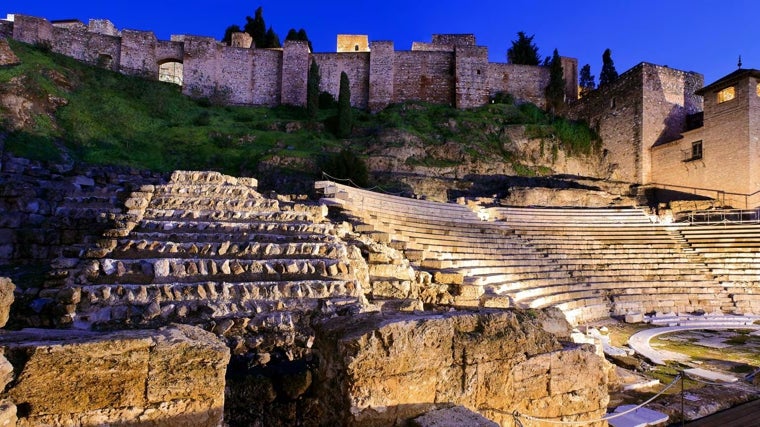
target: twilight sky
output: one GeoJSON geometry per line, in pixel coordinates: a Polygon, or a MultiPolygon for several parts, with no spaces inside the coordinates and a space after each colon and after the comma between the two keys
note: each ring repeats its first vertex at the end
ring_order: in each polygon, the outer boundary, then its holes
{"type": "Polygon", "coordinates": [[[249,1],[215,0],[153,0],[105,1],[3,0],[0,4],[0,18],[9,12],[42,17],[52,20],[77,18],[86,23],[91,18],[108,18],[120,29],[151,30],[161,39],[169,39],[170,34],[191,34],[221,38],[226,27],[232,24],[244,25],[246,16],[253,16],[255,8],[262,6],[267,26],[272,26],[283,41],[290,28],[305,28],[317,52],[335,52],[337,34],[368,34],[370,40],[394,40],[396,50],[410,50],[412,41],[429,42],[433,33],[474,33],[479,45],[488,46],[491,62],[506,62],[506,51],[519,30],[533,36],[541,57],[550,55],[555,47],[561,55],[578,58],[579,68],[587,62],[598,82],[604,48],[610,48],[616,69],[620,73],[643,61],[704,74],[706,85],[736,69],[738,56],[742,56],[743,68],[760,68],[760,4],[755,0],[589,0],[576,2],[540,0],[479,0],[469,1],[387,0],[382,2],[344,1],[259,0],[249,1]]]}

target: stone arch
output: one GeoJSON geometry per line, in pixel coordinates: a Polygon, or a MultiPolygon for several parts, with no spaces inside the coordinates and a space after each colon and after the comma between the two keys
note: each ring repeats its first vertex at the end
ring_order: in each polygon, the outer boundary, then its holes
{"type": "Polygon", "coordinates": [[[158,77],[159,81],[169,82],[181,86],[183,85],[183,63],[181,60],[174,58],[169,58],[158,61],[158,77]]]}

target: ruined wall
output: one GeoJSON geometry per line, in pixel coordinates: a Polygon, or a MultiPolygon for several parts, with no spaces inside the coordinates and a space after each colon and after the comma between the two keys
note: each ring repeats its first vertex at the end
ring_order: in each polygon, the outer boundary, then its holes
{"type": "Polygon", "coordinates": [[[456,79],[456,85],[455,106],[458,108],[473,108],[483,105],[488,102],[489,96],[488,80],[487,76],[488,64],[488,53],[487,48],[474,46],[458,46],[455,51],[456,69],[455,67],[456,79]]]}
{"type": "Polygon", "coordinates": [[[309,62],[309,50],[308,43],[304,41],[298,41],[290,40],[285,42],[283,51],[282,72],[281,103],[286,105],[305,106],[307,97],[307,86],[309,62]]]}
{"type": "Polygon", "coordinates": [[[369,99],[370,53],[334,53],[332,54],[318,54],[312,55],[312,60],[316,61],[319,67],[321,76],[320,91],[325,91],[331,94],[338,100],[340,84],[340,76],[342,72],[346,73],[349,80],[351,95],[351,105],[358,108],[367,109],[369,99]]]}
{"type": "Polygon", "coordinates": [[[253,52],[253,75],[252,92],[251,104],[258,105],[275,106],[280,104],[283,80],[282,73],[282,66],[283,58],[282,51],[262,49],[255,49],[253,52]]]}
{"type": "Polygon", "coordinates": [[[182,90],[184,94],[196,98],[213,96],[217,87],[216,82],[217,73],[216,68],[218,53],[218,44],[213,38],[203,37],[186,37],[184,44],[183,67],[183,86],[182,90]]]}
{"type": "Polygon", "coordinates": [[[501,63],[489,63],[487,68],[488,78],[489,95],[493,95],[499,92],[511,93],[515,98],[531,102],[538,106],[543,108],[545,105],[545,89],[549,81],[549,70],[545,67],[539,67],[501,63]]]}
{"type": "Polygon", "coordinates": [[[603,142],[603,150],[610,165],[609,178],[616,180],[631,182],[641,182],[642,144],[642,96],[643,90],[642,73],[643,65],[640,64],[621,75],[615,83],[600,88],[587,95],[583,100],[570,105],[568,113],[572,118],[584,120],[597,131],[603,142]]]}
{"type": "Polygon", "coordinates": [[[400,51],[395,53],[394,62],[394,102],[401,102],[409,100],[429,102],[440,104],[452,105],[454,100],[454,82],[455,64],[453,55],[445,52],[400,51]]]}
{"type": "Polygon", "coordinates": [[[53,51],[76,59],[89,64],[99,66],[116,71],[120,68],[121,42],[118,37],[105,35],[89,32],[86,27],[82,26],[81,28],[69,28],[53,27],[53,37],[55,41],[52,47],[53,51]]]}
{"type": "MultiPolygon", "coordinates": [[[[127,74],[158,79],[160,64],[170,61],[183,62],[183,94],[195,97],[213,97],[221,103],[263,105],[305,105],[308,68],[311,58],[307,42],[287,41],[283,50],[247,49],[245,53],[237,49],[247,47],[244,41],[233,47],[223,46],[210,37],[172,36],[171,41],[159,41],[152,32],[125,30],[120,34],[108,20],[91,20],[88,27],[79,22],[62,22],[57,29],[47,20],[19,15],[13,30],[14,38],[29,43],[50,43],[54,51],[127,74]]],[[[338,37],[338,50],[351,53],[314,55],[323,71],[323,89],[337,96],[340,72],[347,72],[352,88],[352,106],[377,111],[393,102],[420,101],[470,108],[485,104],[489,96],[497,92],[511,92],[516,98],[544,106],[544,89],[548,81],[548,71],[543,67],[518,66],[505,64],[488,64],[486,47],[478,47],[473,34],[433,34],[432,43],[415,43],[411,51],[396,52],[392,42],[378,42],[368,45],[366,36],[342,35],[338,37]]],[[[577,61],[571,58],[563,58],[569,100],[577,95],[577,61]]],[[[10,31],[11,23],[4,27],[10,31]]]]}
{"type": "Polygon", "coordinates": [[[370,111],[376,112],[386,107],[393,102],[394,90],[395,57],[394,46],[393,42],[387,41],[381,42],[373,42],[370,46],[372,53],[370,57],[368,107],[370,111]]]}
{"type": "Polygon", "coordinates": [[[566,83],[565,88],[566,100],[569,102],[578,99],[578,63],[576,58],[560,57],[560,59],[563,69],[563,77],[566,83]]]}
{"type": "Polygon", "coordinates": [[[157,80],[158,78],[158,70],[156,52],[155,52],[158,41],[154,33],[148,32],[129,30],[123,30],[121,37],[121,48],[120,71],[125,74],[134,75],[157,80]]]}

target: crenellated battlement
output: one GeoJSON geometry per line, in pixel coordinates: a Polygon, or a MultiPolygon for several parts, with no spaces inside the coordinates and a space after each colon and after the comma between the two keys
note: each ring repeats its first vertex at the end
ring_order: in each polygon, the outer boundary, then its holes
{"type": "MultiPolygon", "coordinates": [[[[337,98],[341,71],[347,73],[351,84],[352,106],[377,111],[393,103],[420,101],[470,108],[485,104],[496,93],[509,92],[519,99],[543,106],[545,102],[544,90],[550,79],[547,67],[492,63],[488,61],[488,48],[477,45],[474,34],[434,34],[431,43],[414,43],[410,51],[396,51],[392,42],[373,42],[363,35],[339,35],[337,53],[311,53],[305,43],[286,41],[282,49],[258,49],[243,37],[235,37],[231,47],[209,37],[184,35],[171,37],[169,41],[157,39],[153,32],[124,29],[120,31],[109,20],[93,19],[86,25],[79,20],[53,21],[22,15],[9,15],[8,19],[0,21],[0,34],[26,43],[50,45],[51,50],[90,64],[127,74],[182,84],[184,94],[194,97],[207,97],[224,104],[274,106],[283,104],[303,106],[306,102],[306,80],[311,62],[316,61],[322,73],[320,90],[330,93],[337,98]]],[[[577,98],[577,59],[563,57],[568,99],[577,98]]]]}

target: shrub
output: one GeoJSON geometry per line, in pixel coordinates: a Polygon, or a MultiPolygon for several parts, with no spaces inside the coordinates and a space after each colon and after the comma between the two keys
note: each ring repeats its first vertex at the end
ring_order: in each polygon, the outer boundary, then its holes
{"type": "Polygon", "coordinates": [[[367,167],[365,162],[350,150],[346,149],[342,149],[339,153],[327,159],[323,165],[322,170],[333,178],[339,179],[350,180],[356,185],[360,187],[367,187],[369,180],[367,167]]]}

